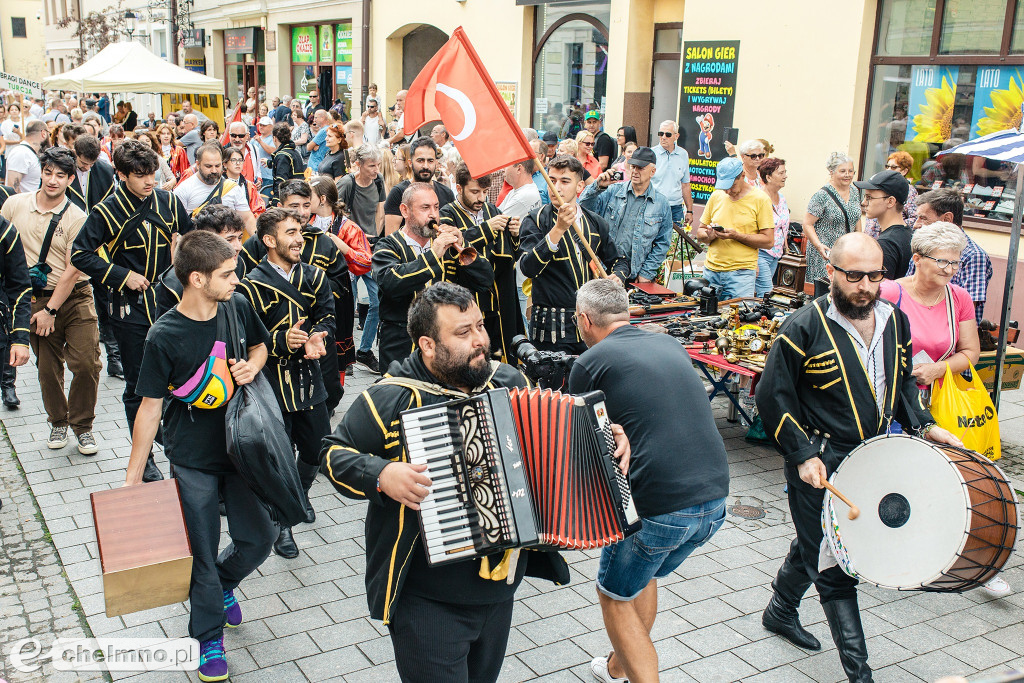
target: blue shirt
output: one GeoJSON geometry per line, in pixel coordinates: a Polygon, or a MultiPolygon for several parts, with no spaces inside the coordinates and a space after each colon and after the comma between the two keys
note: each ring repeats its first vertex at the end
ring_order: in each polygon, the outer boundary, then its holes
{"type": "Polygon", "coordinates": [[[97,112],[105,122],[110,123],[111,119],[109,112],[109,100],[104,94],[97,102],[97,112]]]}
{"type": "Polygon", "coordinates": [[[308,166],[314,169],[319,169],[320,164],[325,157],[328,150],[326,143],[327,126],[323,126],[317,133],[311,141],[320,146],[310,154],[308,166]]]}
{"type": "Polygon", "coordinates": [[[543,176],[539,170],[532,175],[532,180],[537,187],[541,198],[542,204],[550,204],[550,199],[546,182],[543,177],[543,176]]]}
{"type": "Polygon", "coordinates": [[[671,207],[651,182],[643,194],[635,195],[631,182],[616,183],[603,191],[595,181],[585,189],[579,200],[581,206],[602,216],[608,221],[610,237],[619,251],[629,261],[629,278],[643,277],[653,281],[659,267],[666,257],[671,239],[672,228],[671,207]]]}
{"type": "Polygon", "coordinates": [[[652,181],[657,191],[674,207],[683,204],[682,183],[690,184],[689,160],[687,152],[677,144],[671,153],[666,151],[660,144],[651,148],[656,156],[656,172],[652,181]]]}

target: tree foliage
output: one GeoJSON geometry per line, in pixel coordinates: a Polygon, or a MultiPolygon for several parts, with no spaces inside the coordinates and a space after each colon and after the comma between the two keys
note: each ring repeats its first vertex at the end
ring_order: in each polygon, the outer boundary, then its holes
{"type": "Polygon", "coordinates": [[[118,42],[124,34],[126,23],[124,17],[123,0],[119,0],[116,6],[109,6],[98,12],[92,11],[80,19],[75,15],[70,15],[59,21],[57,25],[63,29],[74,25],[75,29],[72,36],[78,40],[79,46],[76,57],[79,65],[84,62],[110,44],[118,42]]]}

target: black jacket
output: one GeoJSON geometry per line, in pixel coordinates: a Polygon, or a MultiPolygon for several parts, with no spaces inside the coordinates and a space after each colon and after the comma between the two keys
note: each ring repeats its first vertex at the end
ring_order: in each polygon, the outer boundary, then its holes
{"type": "Polygon", "coordinates": [[[783,324],[766,360],[765,369],[757,387],[757,406],[767,432],[785,460],[790,477],[799,464],[819,455],[820,444],[814,438],[814,430],[830,435],[825,455],[830,457],[826,464],[835,463],[865,440],[885,432],[888,415],[909,429],[913,423],[926,424],[934,421],[921,402],[916,380],[911,374],[913,355],[909,320],[898,307],[892,306],[883,335],[886,393],[881,412],[876,404],[874,388],[848,332],[836,322],[826,317],[831,298],[826,295],[793,313],[783,324]]]}
{"type": "MultiPolygon", "coordinates": [[[[300,258],[302,262],[317,267],[325,273],[331,286],[335,301],[344,296],[351,296],[352,287],[347,262],[328,235],[309,224],[302,227],[303,246],[300,258]]],[[[246,240],[239,255],[239,266],[243,277],[260,263],[266,255],[266,247],[260,238],[255,235],[246,240]]]]}
{"type": "Polygon", "coordinates": [[[188,232],[192,227],[192,222],[179,199],[169,192],[157,188],[145,199],[134,196],[122,183],[110,196],[95,207],[86,220],[74,243],[71,258],[72,264],[87,275],[111,289],[111,302],[117,321],[149,327],[158,318],[154,287],[150,287],[142,292],[133,291],[125,286],[130,272],[140,273],[152,284],[171,266],[171,240],[174,235],[188,232]]]}
{"type": "Polygon", "coordinates": [[[265,258],[239,285],[238,289],[252,305],[269,333],[270,340],[268,360],[263,371],[272,385],[285,412],[295,412],[307,409],[326,400],[327,396],[317,360],[305,359],[303,346],[293,351],[287,345],[286,332],[301,319],[305,319],[302,329],[311,334],[326,330],[330,338],[334,336],[336,323],[332,292],[323,271],[306,263],[297,263],[286,281],[265,258]]]}
{"type": "Polygon", "coordinates": [[[0,216],[0,289],[0,352],[8,354],[8,346],[13,345],[29,346],[29,328],[32,302],[31,287],[27,263],[19,234],[14,225],[0,216]]]}
{"type": "MultiPolygon", "coordinates": [[[[392,461],[407,462],[408,458],[399,436],[399,413],[410,408],[441,403],[453,399],[452,388],[439,386],[436,391],[417,390],[379,382],[358,396],[333,434],[325,438],[321,459],[321,469],[340,493],[348,498],[370,501],[365,517],[366,577],[367,598],[371,616],[389,623],[394,615],[395,603],[405,582],[413,552],[423,553],[417,513],[377,491],[377,482],[384,467],[392,461]]],[[[568,570],[564,560],[557,553],[529,551],[521,555],[521,562],[527,561],[527,575],[545,577],[562,584],[568,583],[568,570]]],[[[427,370],[417,350],[402,362],[393,366],[393,378],[410,378],[437,385],[439,381],[427,370]]],[[[494,363],[492,377],[481,390],[500,387],[527,387],[528,381],[512,366],[494,363]]]]}
{"type": "Polygon", "coordinates": [[[289,141],[280,145],[272,157],[275,196],[280,200],[280,187],[283,182],[296,179],[301,180],[305,178],[305,166],[298,151],[295,146],[294,142],[289,141]]]}
{"type": "Polygon", "coordinates": [[[68,198],[77,206],[87,213],[91,212],[94,207],[112,194],[116,188],[116,175],[113,166],[99,158],[89,170],[86,192],[83,192],[77,173],[73,175],[73,180],[67,191],[68,198]]]}
{"type": "MultiPolygon", "coordinates": [[[[160,277],[156,287],[157,317],[161,316],[180,302],[183,294],[183,287],[174,270],[172,265],[160,277]]],[[[237,261],[235,272],[240,281],[245,277],[241,256],[237,261]]]]}

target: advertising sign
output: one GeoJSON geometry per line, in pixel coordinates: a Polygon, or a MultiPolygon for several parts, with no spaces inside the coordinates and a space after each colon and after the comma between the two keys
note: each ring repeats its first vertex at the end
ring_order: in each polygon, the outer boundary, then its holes
{"type": "Polygon", "coordinates": [[[33,81],[11,74],[0,72],[0,91],[9,90],[22,93],[27,96],[43,98],[43,91],[39,82],[33,81]]]}
{"type": "Polygon", "coordinates": [[[340,63],[352,63],[352,23],[348,22],[336,25],[336,61],[340,63]]]}
{"type": "Polygon", "coordinates": [[[1024,87],[1024,76],[1020,67],[980,66],[977,71],[975,85],[974,104],[971,128],[971,139],[1018,126],[1021,120],[1021,108],[1024,98],[1022,91],[1024,87]]]}
{"type": "Polygon", "coordinates": [[[315,63],[316,59],[317,39],[317,31],[316,27],[309,26],[305,27],[293,27],[292,32],[292,61],[296,63],[315,63]]]}
{"type": "Polygon", "coordinates": [[[319,30],[320,37],[319,40],[319,60],[322,62],[334,62],[334,32],[332,26],[327,26],[321,26],[319,30]]]}
{"type": "Polygon", "coordinates": [[[955,66],[932,66],[912,66],[908,106],[908,116],[912,125],[907,138],[918,142],[941,143],[947,140],[951,135],[953,111],[959,67],[955,66]]]}

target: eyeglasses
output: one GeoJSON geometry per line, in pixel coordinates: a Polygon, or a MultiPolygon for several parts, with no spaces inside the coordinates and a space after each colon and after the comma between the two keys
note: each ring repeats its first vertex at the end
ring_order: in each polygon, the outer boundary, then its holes
{"type": "Polygon", "coordinates": [[[573,313],[572,318],[573,323],[578,329],[580,321],[582,317],[588,315],[585,313],[573,313]]]}
{"type": "Polygon", "coordinates": [[[233,157],[228,160],[228,163],[243,163],[243,159],[239,157],[233,157]]]}
{"type": "Polygon", "coordinates": [[[869,201],[881,199],[882,200],[886,199],[892,195],[871,196],[865,195],[862,200],[862,203],[869,202],[869,201]]]}
{"type": "Polygon", "coordinates": [[[895,164],[888,164],[888,162],[885,166],[886,171],[887,170],[894,170],[898,171],[899,170],[899,166],[895,164]]]}
{"type": "Polygon", "coordinates": [[[946,259],[938,259],[929,255],[924,254],[920,254],[922,257],[927,258],[935,262],[940,269],[944,270],[951,267],[953,272],[958,272],[962,265],[960,260],[953,261],[946,259]]]}
{"type": "Polygon", "coordinates": [[[588,146],[593,146],[594,143],[592,142],[581,142],[580,144],[588,146]]]}
{"type": "Polygon", "coordinates": [[[244,139],[246,136],[245,132],[241,134],[229,134],[230,139],[231,138],[238,139],[244,139]]]}
{"type": "Polygon", "coordinates": [[[659,131],[658,133],[658,137],[670,137],[675,134],[672,132],[659,131]]]}
{"type": "Polygon", "coordinates": [[[756,154],[743,154],[749,158],[754,159],[761,159],[766,157],[766,153],[758,153],[756,154]]]}
{"type": "Polygon", "coordinates": [[[870,282],[880,282],[888,271],[884,268],[879,270],[864,272],[866,271],[848,270],[833,265],[834,270],[844,273],[848,282],[853,283],[858,283],[866,276],[870,282]]]}

